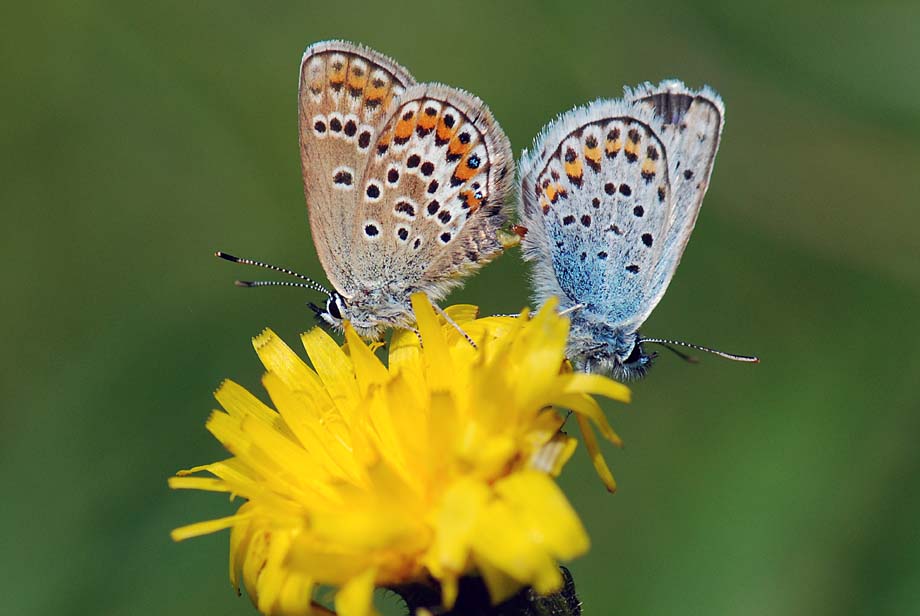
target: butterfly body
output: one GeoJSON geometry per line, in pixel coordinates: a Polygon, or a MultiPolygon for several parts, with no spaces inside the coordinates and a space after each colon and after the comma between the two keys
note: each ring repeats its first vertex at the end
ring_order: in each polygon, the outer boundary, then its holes
{"type": "Polygon", "coordinates": [[[551,294],[560,298],[560,309],[570,314],[571,326],[567,353],[577,368],[593,372],[604,372],[622,380],[641,377],[651,366],[651,357],[644,352],[639,329],[666,291],[694,226],[709,180],[722,129],[724,109],[718,95],[708,89],[693,92],[677,81],[667,81],[655,87],[649,84],[627,92],[623,100],[601,100],[567,112],[547,126],[521,161],[521,221],[529,229],[522,242],[525,259],[533,263],[534,299],[541,305],[551,294]]]}
{"type": "Polygon", "coordinates": [[[409,327],[414,320],[408,297],[421,290],[437,303],[468,275],[503,252],[497,233],[506,220],[504,201],[514,177],[510,144],[484,103],[468,92],[438,84],[420,84],[398,63],[372,50],[345,41],[330,41],[308,46],[301,63],[299,98],[300,145],[304,185],[314,243],[320,260],[335,290],[318,316],[336,327],[346,319],[365,337],[373,338],[389,327],[409,327]]]}

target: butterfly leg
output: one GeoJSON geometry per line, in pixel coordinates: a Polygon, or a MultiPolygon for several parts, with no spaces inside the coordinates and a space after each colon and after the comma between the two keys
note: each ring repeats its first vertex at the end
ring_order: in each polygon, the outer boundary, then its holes
{"type": "Polygon", "coordinates": [[[563,316],[567,314],[572,313],[585,307],[585,304],[579,304],[574,305],[559,312],[559,316],[563,316]]]}
{"type": "MultiPolygon", "coordinates": [[[[585,307],[585,304],[577,304],[559,312],[559,316],[563,316],[569,314],[585,307]]],[[[504,313],[500,314],[490,315],[496,317],[508,317],[517,318],[521,317],[521,313],[504,313]]],[[[532,313],[528,315],[528,318],[532,318],[532,313]]]]}
{"type": "Polygon", "coordinates": [[[445,320],[449,324],[457,330],[474,349],[478,349],[478,347],[471,337],[439,306],[436,303],[432,302],[432,304],[438,312],[445,320]]]}
{"type": "MultiPolygon", "coordinates": [[[[565,434],[564,429],[568,419],[572,416],[573,412],[571,409],[568,409],[563,420],[562,424],[560,425],[559,432],[565,434]]],[[[576,310],[584,306],[582,304],[578,304],[568,309],[561,312],[560,315],[576,310]]],[[[581,371],[586,374],[591,374],[591,370],[589,366],[585,365],[581,371]]]]}

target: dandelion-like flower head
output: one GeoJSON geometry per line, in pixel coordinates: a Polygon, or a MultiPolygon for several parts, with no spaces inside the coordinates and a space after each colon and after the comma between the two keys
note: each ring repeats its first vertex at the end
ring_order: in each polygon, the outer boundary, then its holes
{"type": "Polygon", "coordinates": [[[590,542],[578,517],[553,479],[574,451],[576,441],[559,431],[564,421],[556,408],[574,410],[593,461],[610,490],[614,485],[591,429],[592,422],[609,441],[618,442],[592,394],[628,401],[629,389],[604,377],[565,371],[564,353],[569,323],[549,303],[534,318],[493,317],[476,320],[474,306],[454,306],[446,312],[477,342],[475,349],[451,326],[438,319],[424,294],[412,297],[419,332],[397,331],[391,339],[387,364],[346,324],[344,347],[318,327],[301,336],[312,368],[269,330],[254,339],[255,348],[267,371],[262,380],[274,409],[229,380],[215,394],[224,410],[212,412],[206,427],[232,453],[232,458],[180,472],[170,480],[171,487],[226,492],[246,500],[231,517],[194,524],[173,531],[177,540],[230,528],[230,581],[239,588],[240,578],[259,610],[266,614],[329,613],[313,600],[320,584],[336,587],[335,610],[343,616],[373,615],[373,588],[436,580],[447,608],[455,602],[461,576],[480,574],[495,604],[528,585],[543,595],[558,590],[562,582],[558,562],[584,554],[590,542]]]}

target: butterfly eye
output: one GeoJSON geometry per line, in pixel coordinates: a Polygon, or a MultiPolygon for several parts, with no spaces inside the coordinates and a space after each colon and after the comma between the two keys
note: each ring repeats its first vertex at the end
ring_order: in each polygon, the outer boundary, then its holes
{"type": "Polygon", "coordinates": [[[633,348],[629,356],[625,360],[624,364],[628,365],[633,364],[647,358],[644,353],[640,343],[636,343],[633,348]]]}
{"type": "Polygon", "coordinates": [[[341,308],[344,307],[344,303],[338,294],[334,294],[326,300],[326,310],[329,315],[338,320],[342,320],[342,315],[341,308]]]}

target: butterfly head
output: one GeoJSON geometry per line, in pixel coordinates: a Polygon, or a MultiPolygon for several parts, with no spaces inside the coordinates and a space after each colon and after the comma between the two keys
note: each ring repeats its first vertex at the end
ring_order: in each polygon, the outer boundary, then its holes
{"type": "Polygon", "coordinates": [[[620,381],[628,381],[637,380],[645,376],[651,367],[653,361],[657,355],[656,353],[646,354],[644,350],[640,339],[638,338],[633,342],[632,347],[627,356],[618,355],[614,355],[614,360],[611,367],[611,373],[613,377],[620,381]]]}
{"type": "Polygon", "coordinates": [[[290,269],[232,255],[219,251],[214,256],[233,262],[260,267],[287,274],[301,280],[300,282],[278,281],[249,281],[237,280],[235,285],[248,288],[271,286],[281,286],[305,288],[322,293],[328,297],[323,307],[312,303],[308,304],[320,322],[327,324],[342,332],[344,321],[348,319],[358,334],[367,339],[378,339],[385,325],[399,325],[406,319],[398,320],[402,315],[397,311],[381,318],[375,315],[373,308],[378,298],[374,296],[365,296],[361,302],[358,298],[346,298],[335,290],[330,290],[309,278],[290,269]]]}
{"type": "Polygon", "coordinates": [[[346,297],[335,291],[329,292],[324,307],[311,303],[310,307],[320,322],[328,325],[341,333],[344,328],[344,322],[347,321],[359,336],[367,340],[381,340],[387,328],[393,327],[404,328],[410,327],[413,320],[412,315],[403,308],[404,302],[397,301],[385,292],[379,290],[375,292],[346,297]]]}
{"type": "Polygon", "coordinates": [[[579,357],[575,359],[576,367],[589,372],[607,374],[622,382],[637,380],[643,378],[650,369],[657,354],[646,354],[637,336],[635,340],[629,341],[620,340],[606,343],[600,343],[589,349],[579,357]]]}
{"type": "Polygon", "coordinates": [[[312,303],[309,305],[316,315],[319,320],[330,325],[335,328],[341,329],[343,320],[346,318],[347,310],[347,305],[344,298],[338,292],[334,291],[329,294],[323,308],[312,303]]]}
{"type": "Polygon", "coordinates": [[[656,353],[647,354],[644,349],[638,332],[629,332],[592,319],[590,314],[573,315],[568,354],[577,370],[595,373],[607,374],[620,381],[630,381],[642,378],[652,366],[656,353]]]}
{"type": "MultiPolygon", "coordinates": [[[[646,353],[643,347],[645,343],[658,344],[690,363],[698,363],[698,359],[681,351],[677,347],[683,347],[712,354],[729,360],[747,363],[760,363],[758,357],[730,353],[695,344],[675,340],[641,337],[638,333],[626,334],[621,330],[594,328],[593,333],[595,342],[573,347],[570,339],[570,355],[576,368],[589,372],[607,374],[622,382],[642,379],[650,369],[658,353],[646,353]]],[[[578,332],[577,328],[573,328],[573,332],[578,332]]],[[[582,342],[588,339],[583,337],[582,342]]]]}

